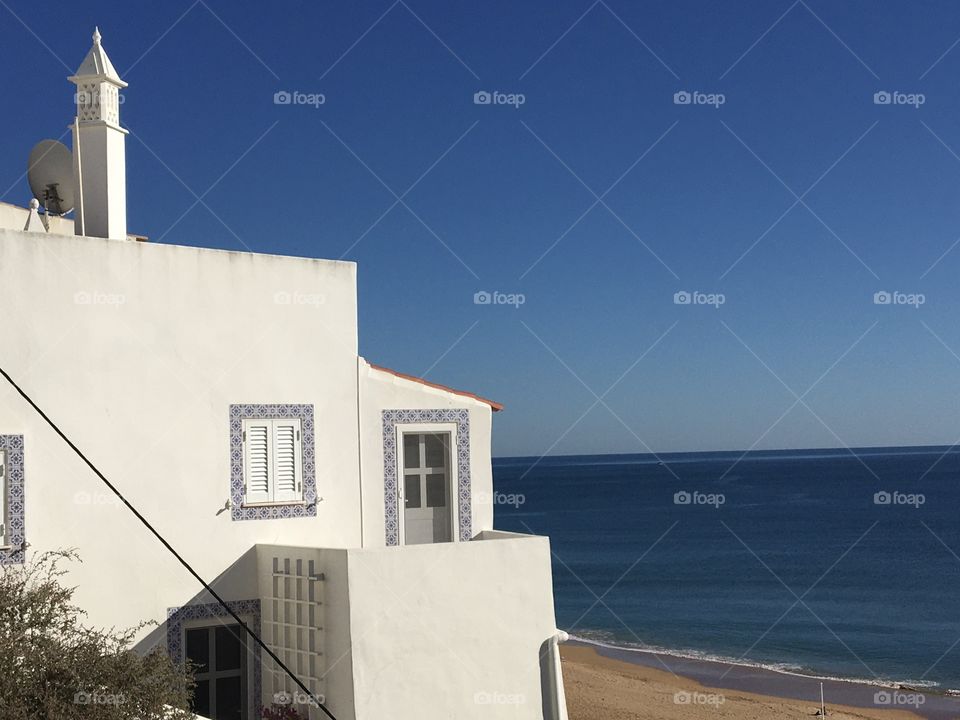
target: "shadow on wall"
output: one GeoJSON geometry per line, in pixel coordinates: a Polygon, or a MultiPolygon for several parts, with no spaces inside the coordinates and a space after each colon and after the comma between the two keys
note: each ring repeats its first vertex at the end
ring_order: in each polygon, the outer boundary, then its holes
{"type": "MultiPolygon", "coordinates": [[[[254,545],[214,579],[208,583],[225,601],[242,600],[259,597],[257,552],[254,545]]],[[[133,650],[139,654],[144,655],[158,648],[166,651],[168,643],[167,607],[160,624],[134,646],[133,650]]],[[[191,597],[178,598],[178,607],[216,603],[214,599],[207,591],[200,587],[196,580],[184,571],[184,591],[196,587],[200,591],[191,597]]]]}

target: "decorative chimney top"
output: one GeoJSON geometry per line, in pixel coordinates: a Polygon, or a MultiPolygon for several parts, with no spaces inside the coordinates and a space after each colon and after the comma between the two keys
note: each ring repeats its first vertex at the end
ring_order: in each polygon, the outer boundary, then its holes
{"type": "Polygon", "coordinates": [[[121,88],[127,87],[126,83],[122,81],[102,46],[101,42],[102,36],[96,27],[92,36],[93,45],[75,74],[68,79],[78,85],[81,79],[86,82],[97,81],[107,81],[121,88]]]}
{"type": "Polygon", "coordinates": [[[76,121],[73,126],[73,143],[74,179],[77,190],[77,201],[74,218],[76,234],[126,240],[126,193],[124,140],[127,131],[120,126],[120,90],[128,86],[122,81],[102,45],[99,29],[95,29],[92,36],[93,44],[76,73],[67,79],[76,85],[76,121]]]}

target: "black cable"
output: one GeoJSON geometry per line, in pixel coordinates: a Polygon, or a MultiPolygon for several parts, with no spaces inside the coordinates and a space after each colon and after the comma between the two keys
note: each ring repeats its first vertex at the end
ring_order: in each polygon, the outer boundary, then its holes
{"type": "Polygon", "coordinates": [[[246,624],[215,591],[186,561],[124,496],[21,388],[4,369],[0,367],[0,373],[25,400],[87,465],[98,477],[141,522],[243,629],[277,664],[331,720],[336,720],[335,716],[321,703],[306,686],[280,659],[246,624]]]}

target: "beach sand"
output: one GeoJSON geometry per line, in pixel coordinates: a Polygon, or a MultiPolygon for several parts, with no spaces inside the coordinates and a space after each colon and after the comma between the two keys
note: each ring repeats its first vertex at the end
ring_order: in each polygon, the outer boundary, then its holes
{"type": "MultiPolygon", "coordinates": [[[[561,646],[565,691],[570,720],[675,720],[733,718],[748,720],[810,719],[820,709],[817,704],[738,691],[706,687],[693,680],[677,677],[668,672],[601,656],[593,648],[580,646],[561,646]],[[675,702],[676,693],[688,693],[679,699],[691,698],[691,703],[675,702]]],[[[882,720],[916,720],[919,715],[899,710],[853,708],[827,704],[828,718],[847,720],[866,718],[882,720]]]]}

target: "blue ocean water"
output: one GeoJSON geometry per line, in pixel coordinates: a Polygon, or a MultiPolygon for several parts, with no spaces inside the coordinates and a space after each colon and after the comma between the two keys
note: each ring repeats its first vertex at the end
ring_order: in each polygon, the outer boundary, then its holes
{"type": "Polygon", "coordinates": [[[831,450],[674,454],[502,458],[494,461],[495,525],[498,529],[547,535],[551,538],[557,625],[577,636],[620,646],[663,650],[682,655],[719,658],[824,677],[901,683],[944,690],[960,688],[960,450],[925,447],[831,450]]]}

